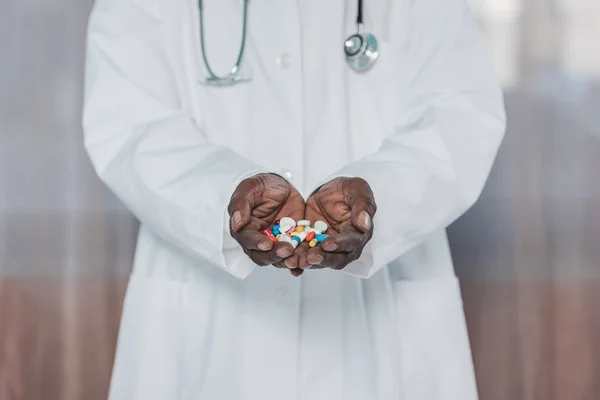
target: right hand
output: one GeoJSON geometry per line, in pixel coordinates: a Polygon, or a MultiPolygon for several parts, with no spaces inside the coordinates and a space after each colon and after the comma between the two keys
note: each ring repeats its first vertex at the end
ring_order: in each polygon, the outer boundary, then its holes
{"type": "MultiPolygon", "coordinates": [[[[259,174],[241,181],[232,196],[228,208],[230,219],[230,231],[232,236],[241,246],[243,250],[255,264],[260,266],[273,265],[280,268],[288,268],[283,262],[295,253],[292,244],[284,242],[272,242],[262,231],[273,226],[276,220],[286,217],[290,217],[297,221],[303,219],[305,210],[305,202],[298,190],[281,177],[274,174],[259,174]]],[[[290,270],[294,276],[298,276],[303,272],[300,268],[290,270]]]]}

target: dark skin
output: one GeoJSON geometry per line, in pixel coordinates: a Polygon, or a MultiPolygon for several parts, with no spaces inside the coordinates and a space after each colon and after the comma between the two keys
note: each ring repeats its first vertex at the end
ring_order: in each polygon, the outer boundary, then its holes
{"type": "MultiPolygon", "coordinates": [[[[284,242],[273,242],[262,232],[274,225],[276,220],[289,216],[295,220],[301,220],[304,216],[305,202],[300,193],[282,177],[272,174],[258,174],[241,182],[233,193],[228,209],[230,217],[230,231],[232,236],[241,246],[246,255],[256,264],[260,266],[273,265],[279,268],[288,268],[283,261],[293,256],[295,250],[291,244],[284,242]]],[[[293,268],[291,272],[298,277],[303,271],[298,268],[293,268]]]]}
{"type": "Polygon", "coordinates": [[[373,236],[373,218],[376,212],[376,206],[373,193],[367,182],[360,178],[344,178],[333,179],[312,193],[306,203],[305,219],[314,222],[320,220],[327,223],[329,237],[319,245],[313,248],[309,247],[308,243],[304,242],[297,248],[295,253],[297,257],[286,260],[286,264],[291,268],[312,269],[328,268],[340,270],[359,258],[365,246],[373,236]]]}
{"type": "Polygon", "coordinates": [[[371,188],[366,181],[360,178],[336,178],[317,189],[305,203],[299,192],[283,178],[272,174],[260,174],[242,181],[233,195],[228,210],[231,217],[231,234],[240,244],[247,255],[258,265],[273,265],[279,268],[289,268],[293,276],[300,276],[305,269],[316,269],[320,268],[343,269],[351,262],[359,258],[364,247],[373,235],[373,220],[376,210],[376,206],[371,188]],[[305,241],[294,250],[290,244],[284,242],[274,243],[263,234],[263,230],[272,227],[275,221],[287,216],[296,220],[307,219],[313,222],[320,220],[327,222],[329,238],[312,249],[305,241]]]}

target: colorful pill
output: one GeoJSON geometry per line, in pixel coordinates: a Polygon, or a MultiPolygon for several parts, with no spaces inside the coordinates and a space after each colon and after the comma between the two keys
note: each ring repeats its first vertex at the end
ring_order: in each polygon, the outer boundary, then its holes
{"type": "Polygon", "coordinates": [[[297,226],[295,229],[296,232],[301,233],[299,232],[304,232],[305,229],[304,226],[297,226]]]}
{"type": "Polygon", "coordinates": [[[270,230],[266,229],[262,232],[267,236],[270,237],[274,237],[273,233],[270,230]]]}
{"type": "Polygon", "coordinates": [[[298,236],[297,235],[293,237],[293,240],[297,242],[298,244],[301,243],[302,239],[298,236]]]}
{"type": "Polygon", "coordinates": [[[310,247],[312,248],[316,246],[318,242],[317,239],[312,239],[311,241],[310,239],[309,246],[310,247]]]}
{"type": "Polygon", "coordinates": [[[327,231],[328,227],[328,225],[323,221],[316,221],[314,225],[314,229],[319,233],[323,233],[327,231]]]}
{"type": "Polygon", "coordinates": [[[279,241],[278,240],[277,238],[273,236],[269,236],[269,239],[273,242],[275,243],[279,241]]]}
{"type": "Polygon", "coordinates": [[[329,235],[325,234],[317,234],[316,233],[315,238],[318,242],[319,243],[323,242],[329,235]]]}
{"type": "Polygon", "coordinates": [[[311,231],[307,233],[306,240],[310,242],[311,241],[315,238],[316,233],[313,231],[311,231]]]}
{"type": "Polygon", "coordinates": [[[298,235],[300,233],[298,232],[294,231],[290,233],[290,236],[294,237],[298,235]]]}
{"type": "Polygon", "coordinates": [[[298,232],[296,236],[296,237],[300,238],[301,241],[304,241],[306,239],[307,235],[307,233],[305,232],[298,232]]]}

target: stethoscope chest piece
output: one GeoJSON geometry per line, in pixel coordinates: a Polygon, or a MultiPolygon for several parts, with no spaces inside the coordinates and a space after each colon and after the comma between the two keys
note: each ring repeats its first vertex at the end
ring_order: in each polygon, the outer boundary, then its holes
{"type": "Polygon", "coordinates": [[[347,63],[354,71],[360,73],[365,72],[371,68],[379,56],[378,43],[376,37],[370,33],[363,33],[361,27],[360,27],[357,33],[349,37],[344,43],[344,51],[347,63]]]}

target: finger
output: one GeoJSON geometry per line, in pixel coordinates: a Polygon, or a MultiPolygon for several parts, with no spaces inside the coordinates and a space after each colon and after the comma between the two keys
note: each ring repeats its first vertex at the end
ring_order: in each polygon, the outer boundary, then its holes
{"type": "Polygon", "coordinates": [[[277,263],[272,264],[277,268],[289,270],[292,275],[296,277],[299,277],[303,272],[303,270],[299,268],[297,268],[289,269],[285,264],[285,260],[277,263]]]}
{"type": "Polygon", "coordinates": [[[349,254],[345,253],[332,253],[324,252],[321,248],[316,247],[309,250],[307,256],[307,261],[310,265],[310,269],[325,268],[340,269],[346,266],[350,261],[349,254]]]}
{"type": "Polygon", "coordinates": [[[294,254],[290,257],[285,260],[285,264],[288,269],[294,269],[299,268],[299,264],[298,262],[299,258],[298,256],[298,252],[301,251],[302,244],[301,244],[294,250],[294,254]]]}
{"type": "Polygon", "coordinates": [[[265,251],[253,250],[249,251],[249,255],[252,260],[258,265],[262,266],[271,265],[281,265],[282,261],[286,258],[293,254],[294,248],[288,243],[276,243],[270,251],[265,251]]]}
{"type": "Polygon", "coordinates": [[[244,248],[248,250],[259,251],[269,251],[274,248],[274,243],[267,236],[260,232],[254,229],[246,228],[238,232],[233,232],[232,235],[235,240],[244,248]]]}
{"type": "Polygon", "coordinates": [[[228,212],[231,218],[230,221],[230,227],[233,232],[237,232],[244,228],[251,220],[251,215],[252,205],[249,199],[246,197],[234,194],[229,204],[228,208],[228,212]]]}
{"type": "Polygon", "coordinates": [[[306,258],[308,251],[310,248],[309,243],[305,241],[300,244],[297,248],[295,252],[296,260],[295,259],[296,263],[295,262],[294,267],[300,268],[302,269],[306,269],[310,267],[310,265],[307,261],[306,258]]]}
{"type": "Polygon", "coordinates": [[[350,231],[345,231],[341,233],[329,236],[321,244],[322,249],[326,252],[331,252],[350,253],[363,246],[366,243],[367,235],[352,230],[350,231]]]}
{"type": "Polygon", "coordinates": [[[371,196],[364,196],[358,198],[352,202],[351,206],[351,220],[354,227],[364,233],[365,233],[373,229],[373,222],[372,220],[375,214],[376,210],[376,206],[374,200],[371,196]]]}

